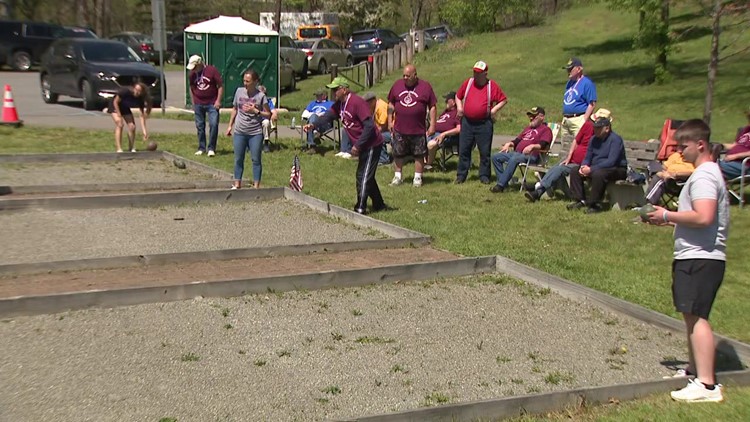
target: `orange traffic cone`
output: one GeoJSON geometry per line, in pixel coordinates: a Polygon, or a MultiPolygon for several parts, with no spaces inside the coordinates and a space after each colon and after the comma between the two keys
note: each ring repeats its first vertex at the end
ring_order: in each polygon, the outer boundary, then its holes
{"type": "Polygon", "coordinates": [[[10,125],[20,127],[23,123],[18,117],[17,111],[13,100],[10,85],[5,84],[5,87],[3,104],[2,115],[2,121],[0,124],[5,125],[10,125]]]}

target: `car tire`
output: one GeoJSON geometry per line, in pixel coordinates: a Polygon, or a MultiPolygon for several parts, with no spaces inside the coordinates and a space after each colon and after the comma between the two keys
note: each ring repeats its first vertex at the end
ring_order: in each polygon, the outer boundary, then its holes
{"type": "Polygon", "coordinates": [[[317,71],[318,74],[326,74],[328,69],[327,68],[327,62],[326,64],[325,60],[321,59],[318,64],[317,71]]]}
{"type": "Polygon", "coordinates": [[[84,79],[81,83],[81,97],[83,100],[83,108],[86,110],[97,110],[99,101],[89,81],[84,79]]]}
{"type": "Polygon", "coordinates": [[[47,74],[42,74],[40,81],[42,98],[45,103],[50,104],[54,104],[58,102],[59,95],[51,91],[51,87],[49,83],[49,78],[47,74]]]}
{"type": "Polygon", "coordinates": [[[308,75],[309,67],[309,63],[306,57],[305,59],[302,70],[302,74],[300,75],[300,79],[302,80],[307,79],[308,75]]]}
{"type": "Polygon", "coordinates": [[[12,68],[17,71],[29,71],[31,67],[32,63],[32,59],[30,53],[23,51],[18,51],[12,54],[12,68]]]}
{"type": "Polygon", "coordinates": [[[288,88],[288,92],[294,92],[296,89],[296,75],[293,71],[290,84],[288,88]]]}
{"type": "Polygon", "coordinates": [[[167,64],[176,64],[177,62],[177,53],[174,51],[170,50],[166,52],[166,58],[165,60],[167,64]]]}
{"type": "Polygon", "coordinates": [[[353,59],[350,55],[346,60],[346,67],[350,67],[353,66],[353,59]]]}

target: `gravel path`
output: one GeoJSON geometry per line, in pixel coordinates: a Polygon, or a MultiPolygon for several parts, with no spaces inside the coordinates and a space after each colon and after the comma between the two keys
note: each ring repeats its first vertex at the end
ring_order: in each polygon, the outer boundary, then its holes
{"type": "Polygon", "coordinates": [[[156,421],[167,416],[186,421],[303,421],[350,417],[511,395],[657,379],[670,372],[659,363],[664,359],[686,358],[683,338],[583,304],[498,276],[425,283],[403,283],[376,287],[248,296],[231,299],[198,299],[191,301],[18,318],[0,323],[0,421],[156,421]]]}
{"type": "Polygon", "coordinates": [[[379,234],[335,221],[305,206],[291,201],[278,200],[265,202],[178,205],[153,208],[115,208],[72,210],[38,210],[4,214],[0,214],[0,222],[5,238],[15,240],[5,245],[0,259],[0,264],[39,262],[115,256],[213,250],[237,248],[364,240],[376,238],[379,234]]]}
{"type": "Polygon", "coordinates": [[[214,179],[211,175],[196,170],[178,169],[170,162],[163,160],[128,160],[113,162],[47,163],[0,163],[0,184],[11,186],[27,186],[73,184],[114,183],[176,182],[184,181],[207,180],[214,179]]]}

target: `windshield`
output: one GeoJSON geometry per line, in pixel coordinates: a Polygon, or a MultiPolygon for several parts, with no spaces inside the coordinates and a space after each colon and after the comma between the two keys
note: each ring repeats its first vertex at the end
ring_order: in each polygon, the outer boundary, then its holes
{"type": "Polygon", "coordinates": [[[95,33],[88,29],[84,28],[64,28],[64,37],[73,38],[91,38],[93,39],[98,38],[95,33]]]}
{"type": "Polygon", "coordinates": [[[299,48],[312,48],[314,44],[314,41],[297,41],[296,44],[297,44],[299,48]]]}
{"type": "Polygon", "coordinates": [[[326,28],[323,27],[319,28],[300,28],[299,32],[301,38],[324,38],[327,36],[327,32],[326,28]]]}
{"type": "Polygon", "coordinates": [[[84,60],[90,61],[109,62],[140,62],[141,60],[135,52],[124,44],[114,43],[85,43],[81,45],[82,56],[84,60]]]}

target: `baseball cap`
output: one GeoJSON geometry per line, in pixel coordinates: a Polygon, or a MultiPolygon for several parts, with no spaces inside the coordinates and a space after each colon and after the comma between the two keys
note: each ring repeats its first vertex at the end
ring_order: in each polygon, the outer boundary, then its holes
{"type": "Polygon", "coordinates": [[[192,55],[189,59],[188,63],[185,67],[189,70],[193,70],[197,64],[199,64],[203,63],[202,58],[198,55],[192,55]]]}
{"type": "Polygon", "coordinates": [[[546,113],[543,107],[539,106],[534,106],[525,113],[529,116],[535,116],[541,114],[546,115],[546,113]]]}
{"type": "Polygon", "coordinates": [[[580,59],[576,57],[571,57],[563,68],[569,70],[573,68],[573,67],[580,66],[582,67],[583,65],[580,59]]]}
{"type": "Polygon", "coordinates": [[[610,123],[614,120],[611,114],[611,111],[607,109],[601,108],[591,115],[591,120],[595,121],[600,118],[605,118],[609,119],[610,123]]]}
{"type": "Polygon", "coordinates": [[[611,119],[606,117],[599,117],[594,121],[593,126],[596,128],[608,126],[612,125],[611,124],[611,119]]]}
{"type": "Polygon", "coordinates": [[[330,84],[326,85],[327,88],[332,89],[336,89],[343,86],[348,88],[350,85],[349,80],[344,77],[339,76],[339,77],[334,78],[332,82],[330,84]]]}
{"type": "Polygon", "coordinates": [[[474,64],[473,68],[473,72],[484,72],[488,71],[488,65],[483,61],[478,61],[474,64]]]}
{"type": "Polygon", "coordinates": [[[318,89],[314,92],[314,96],[319,96],[328,94],[327,93],[327,91],[323,89],[318,89]]]}
{"type": "Polygon", "coordinates": [[[370,92],[366,92],[362,97],[365,101],[369,101],[374,99],[376,98],[376,94],[374,92],[368,91],[370,92]]]}
{"type": "Polygon", "coordinates": [[[451,91],[444,95],[444,99],[448,100],[449,99],[455,99],[456,94],[455,91],[451,91]]]}

